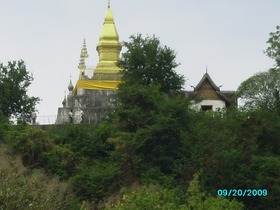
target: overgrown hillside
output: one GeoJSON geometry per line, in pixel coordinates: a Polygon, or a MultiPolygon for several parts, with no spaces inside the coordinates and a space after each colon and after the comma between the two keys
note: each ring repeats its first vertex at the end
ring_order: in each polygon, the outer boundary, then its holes
{"type": "MultiPolygon", "coordinates": [[[[79,200],[89,209],[102,209],[106,206],[110,209],[178,209],[189,209],[193,205],[203,206],[208,204],[207,208],[197,207],[193,209],[226,209],[216,206],[227,204],[229,209],[243,209],[241,204],[233,203],[231,208],[228,202],[233,199],[243,204],[246,209],[278,209],[280,201],[278,196],[280,192],[279,184],[280,164],[279,154],[280,132],[280,117],[276,112],[261,110],[250,113],[244,113],[233,110],[222,113],[203,113],[190,110],[186,100],[178,97],[167,100],[164,104],[153,104],[154,112],[145,110],[141,115],[134,115],[145,120],[150,120],[150,124],[129,130],[125,125],[130,125],[117,122],[118,117],[112,116],[97,127],[90,125],[69,125],[49,127],[47,131],[43,131],[39,127],[25,126],[12,126],[2,120],[0,130],[2,143],[9,145],[12,149],[12,154],[20,154],[24,165],[31,171],[44,170],[46,174],[59,176],[61,181],[67,182],[79,200]],[[217,197],[218,189],[256,189],[267,190],[268,194],[264,196],[226,196],[222,199],[217,197]],[[194,177],[198,187],[193,189],[189,186],[194,177]],[[199,173],[199,177],[193,176],[199,173]]],[[[35,175],[28,172],[25,176],[21,175],[16,179],[11,179],[11,184],[1,180],[1,189],[7,187],[14,192],[25,194],[37,192],[24,179],[33,180],[35,175]]],[[[57,188],[61,188],[59,182],[44,178],[41,182],[46,188],[42,187],[42,193],[51,196],[47,182],[57,188]]],[[[0,168],[7,174],[14,170],[5,158],[1,158],[1,163],[7,165],[0,168]]],[[[11,176],[0,176],[5,180],[11,176]]],[[[13,199],[13,201],[21,203],[21,200],[13,199]]],[[[55,196],[49,199],[60,198],[55,196]]],[[[64,194],[58,191],[59,195],[64,194]]]]}

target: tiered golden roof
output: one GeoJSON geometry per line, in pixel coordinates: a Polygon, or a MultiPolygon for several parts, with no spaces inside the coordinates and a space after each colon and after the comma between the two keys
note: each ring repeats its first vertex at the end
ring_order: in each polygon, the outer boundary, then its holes
{"type": "Polygon", "coordinates": [[[121,50],[121,45],[119,41],[119,36],[115,26],[114,19],[110,6],[108,5],[102,30],[99,40],[99,42],[96,49],[97,49],[99,56],[99,62],[97,65],[96,70],[95,68],[93,79],[116,79],[117,74],[119,75],[121,69],[117,66],[117,63],[119,59],[119,55],[121,50]]]}
{"type": "Polygon", "coordinates": [[[79,68],[80,70],[80,76],[75,88],[74,93],[77,94],[77,89],[98,90],[117,90],[119,85],[121,81],[121,68],[118,67],[118,62],[121,49],[121,45],[119,41],[119,36],[115,26],[114,19],[110,6],[110,4],[108,4],[103,26],[99,40],[96,50],[98,51],[99,61],[94,71],[93,77],[90,79],[86,79],[86,77],[83,77],[86,67],[85,62],[85,58],[88,56],[85,41],[81,52],[79,68]]]}

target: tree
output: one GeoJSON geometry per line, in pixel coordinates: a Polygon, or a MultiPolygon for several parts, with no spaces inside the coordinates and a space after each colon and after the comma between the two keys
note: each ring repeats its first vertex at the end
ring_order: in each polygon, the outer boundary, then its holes
{"type": "Polygon", "coordinates": [[[270,46],[266,49],[265,54],[269,57],[276,60],[276,66],[280,67],[280,26],[276,26],[276,32],[272,32],[270,33],[270,37],[267,42],[270,46]]]}
{"type": "Polygon", "coordinates": [[[0,64],[0,111],[5,115],[3,116],[9,117],[13,116],[18,117],[21,112],[30,113],[35,110],[35,106],[40,100],[38,97],[28,96],[27,92],[29,86],[32,82],[33,78],[26,69],[26,66],[23,60],[18,61],[8,62],[7,66],[0,64]]]}
{"type": "Polygon", "coordinates": [[[166,46],[162,46],[159,39],[154,36],[150,37],[143,38],[140,33],[137,35],[130,36],[130,42],[124,42],[123,45],[127,48],[126,52],[122,54],[121,62],[120,63],[123,69],[123,80],[127,83],[132,84],[153,85],[160,85],[160,90],[164,92],[175,91],[181,90],[184,83],[184,79],[183,76],[179,75],[175,72],[175,69],[179,64],[175,61],[176,57],[175,51],[166,46]]]}
{"type": "Polygon", "coordinates": [[[184,152],[185,146],[184,142],[186,134],[184,130],[188,123],[188,102],[185,97],[180,97],[178,93],[181,89],[184,82],[183,76],[178,75],[174,69],[179,65],[175,60],[176,56],[173,50],[166,46],[162,46],[158,38],[154,37],[148,37],[144,38],[140,35],[130,37],[131,41],[123,43],[127,50],[122,56],[121,64],[123,69],[123,82],[119,88],[116,99],[115,112],[113,116],[112,123],[113,130],[117,131],[108,139],[115,147],[114,158],[118,160],[125,177],[129,177],[129,183],[132,184],[142,177],[147,180],[158,180],[159,177],[170,176],[180,173],[176,171],[179,167],[180,163],[179,158],[184,152]]]}
{"type": "Polygon", "coordinates": [[[53,150],[54,144],[45,131],[29,126],[25,127],[25,126],[21,128],[19,127],[9,132],[6,136],[5,142],[12,146],[14,152],[19,153],[21,154],[23,162],[23,164],[29,165],[32,168],[37,168],[41,167],[45,165],[46,158],[44,154],[45,153],[50,151],[53,150]]]}
{"type": "Polygon", "coordinates": [[[238,97],[244,100],[244,107],[248,109],[264,108],[273,109],[278,109],[280,114],[280,26],[276,26],[277,32],[271,32],[269,38],[267,42],[269,46],[264,52],[267,56],[275,60],[276,64],[274,68],[272,68],[267,71],[258,73],[241,83],[238,89],[237,94],[238,97]]]}
{"type": "Polygon", "coordinates": [[[181,174],[184,157],[188,155],[187,133],[190,122],[189,103],[185,97],[177,96],[170,96],[160,91],[159,86],[152,85],[150,86],[145,86],[141,84],[137,84],[129,85],[125,83],[117,94],[117,104],[112,125],[114,125],[117,132],[109,139],[109,142],[114,144],[116,151],[115,155],[120,155],[114,159],[117,159],[124,169],[125,173],[131,172],[126,176],[131,178],[131,183],[138,179],[149,180],[155,180],[159,181],[164,176],[177,176],[181,174]]]}
{"type": "Polygon", "coordinates": [[[280,176],[279,178],[280,170],[280,161],[279,156],[275,156],[271,155],[269,156],[265,156],[255,155],[252,160],[252,164],[250,167],[250,171],[252,171],[252,175],[254,178],[254,184],[256,189],[260,189],[267,190],[269,196],[260,196],[257,200],[256,198],[248,200],[248,203],[256,209],[264,209],[272,210],[280,208],[280,196],[279,198],[280,189],[279,185],[280,181],[280,176]]]}
{"type": "Polygon", "coordinates": [[[280,79],[280,68],[275,67],[270,69],[267,71],[258,73],[241,83],[237,91],[237,95],[244,103],[244,107],[250,110],[260,108],[267,108],[272,110],[278,108],[279,110],[280,79]]]}

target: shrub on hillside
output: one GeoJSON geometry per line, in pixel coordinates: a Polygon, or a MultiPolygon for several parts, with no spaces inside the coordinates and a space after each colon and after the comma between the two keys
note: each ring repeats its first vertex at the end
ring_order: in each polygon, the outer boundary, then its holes
{"type": "Polygon", "coordinates": [[[36,172],[30,172],[22,165],[21,158],[9,155],[10,152],[5,145],[0,145],[0,209],[26,209],[43,210],[47,209],[49,210],[66,209],[64,210],[73,209],[81,209],[81,206],[76,199],[69,189],[67,183],[60,182],[58,178],[51,178],[38,171],[36,172]]]}
{"type": "Polygon", "coordinates": [[[0,112],[0,141],[1,143],[4,139],[5,134],[6,135],[7,130],[9,130],[10,126],[11,126],[9,122],[8,118],[7,118],[3,115],[1,111],[0,112]]]}
{"type": "Polygon", "coordinates": [[[47,171],[49,171],[58,175],[63,179],[68,178],[72,175],[73,175],[77,162],[82,158],[77,155],[71,150],[70,145],[55,145],[51,148],[53,149],[43,154],[46,160],[46,167],[47,171]]]}
{"type": "Polygon", "coordinates": [[[54,145],[45,131],[33,127],[27,126],[25,126],[21,129],[16,129],[8,133],[6,140],[7,143],[12,146],[13,149],[15,153],[20,153],[22,157],[24,165],[25,164],[31,166],[31,168],[37,168],[45,165],[44,161],[45,162],[43,153],[49,151],[50,151],[53,146],[54,145]]]}
{"type": "Polygon", "coordinates": [[[145,209],[154,210],[193,210],[191,209],[200,210],[243,210],[243,204],[238,202],[234,200],[231,201],[223,197],[212,197],[203,192],[200,191],[199,177],[198,174],[195,174],[193,180],[191,181],[186,194],[182,194],[176,190],[164,189],[158,186],[154,186],[146,187],[144,186],[137,189],[128,194],[124,194],[119,203],[112,205],[108,204],[106,210],[141,210],[145,209]]]}
{"type": "Polygon", "coordinates": [[[100,203],[105,197],[110,195],[114,189],[112,189],[114,186],[114,182],[115,178],[119,175],[119,168],[114,165],[110,163],[104,162],[97,162],[97,160],[93,166],[84,165],[80,165],[78,169],[76,174],[71,179],[72,188],[81,199],[85,200],[89,200],[96,204],[100,203]]]}

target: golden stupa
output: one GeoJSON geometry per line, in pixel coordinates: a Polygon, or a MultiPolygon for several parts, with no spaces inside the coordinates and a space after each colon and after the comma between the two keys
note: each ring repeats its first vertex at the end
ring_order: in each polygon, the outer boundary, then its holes
{"type": "Polygon", "coordinates": [[[121,81],[121,69],[118,65],[119,57],[121,49],[121,45],[119,41],[119,36],[115,26],[113,14],[109,3],[108,5],[100,37],[96,49],[98,53],[99,57],[99,61],[94,71],[92,78],[87,78],[85,75],[85,68],[86,70],[85,60],[88,56],[86,47],[85,40],[81,51],[79,67],[80,71],[80,75],[75,87],[74,94],[77,94],[77,90],[117,90],[119,85],[121,81]]]}

